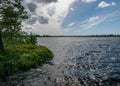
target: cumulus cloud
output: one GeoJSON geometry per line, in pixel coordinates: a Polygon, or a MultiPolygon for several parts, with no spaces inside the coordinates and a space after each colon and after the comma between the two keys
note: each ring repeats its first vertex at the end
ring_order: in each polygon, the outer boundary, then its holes
{"type": "Polygon", "coordinates": [[[37,17],[35,16],[30,16],[28,20],[27,21],[28,24],[32,25],[36,23],[37,19],[37,17]]]}
{"type": "Polygon", "coordinates": [[[50,15],[48,16],[53,16],[55,13],[55,6],[51,6],[53,7],[50,7],[46,10],[49,12],[46,12],[50,15]]]}
{"type": "Polygon", "coordinates": [[[48,24],[48,20],[49,20],[47,17],[39,16],[39,23],[44,24],[48,24]]]}
{"type": "Polygon", "coordinates": [[[27,6],[30,12],[35,12],[37,7],[37,5],[33,3],[27,3],[27,6]]]}
{"type": "Polygon", "coordinates": [[[98,4],[98,8],[104,8],[112,6],[115,6],[117,4],[114,2],[110,3],[104,2],[106,1],[102,1],[98,4]]]}
{"type": "Polygon", "coordinates": [[[97,0],[81,0],[82,2],[87,3],[95,2],[97,0]]]}
{"type": "Polygon", "coordinates": [[[61,25],[62,22],[67,15],[70,10],[71,6],[76,0],[67,0],[69,1],[63,0],[33,0],[35,1],[31,0],[25,0],[26,6],[27,10],[28,9],[30,17],[27,21],[28,22],[25,22],[23,23],[24,27],[24,29],[28,27],[28,28],[32,28],[34,30],[30,30],[33,32],[39,34],[37,33],[44,34],[51,34],[55,33],[58,34],[62,33],[61,28],[62,28],[61,25]]]}
{"type": "Polygon", "coordinates": [[[104,1],[103,1],[99,3],[98,6],[98,7],[103,8],[111,6],[110,4],[104,1]]]}

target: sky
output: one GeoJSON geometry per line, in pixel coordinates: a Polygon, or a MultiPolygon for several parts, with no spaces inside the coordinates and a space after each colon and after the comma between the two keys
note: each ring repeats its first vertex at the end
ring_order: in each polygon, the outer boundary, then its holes
{"type": "Polygon", "coordinates": [[[92,35],[111,34],[120,34],[120,0],[24,0],[24,5],[28,14],[28,19],[22,23],[23,25],[23,30],[27,32],[32,32],[33,34],[44,35],[92,35]]]}

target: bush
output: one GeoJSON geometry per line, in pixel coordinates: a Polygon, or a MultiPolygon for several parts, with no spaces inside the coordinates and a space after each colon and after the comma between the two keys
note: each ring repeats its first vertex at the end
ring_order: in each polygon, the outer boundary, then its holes
{"type": "Polygon", "coordinates": [[[30,36],[26,36],[24,40],[25,43],[27,44],[31,44],[35,45],[37,42],[37,40],[35,36],[31,34],[30,36]]]}
{"type": "Polygon", "coordinates": [[[41,65],[46,62],[52,59],[53,57],[53,53],[48,49],[46,47],[33,45],[29,44],[30,45],[22,44],[20,45],[10,45],[6,46],[6,50],[4,52],[0,52],[0,76],[6,76],[17,71],[21,71],[28,70],[28,69],[38,67],[36,66],[41,65]]]}

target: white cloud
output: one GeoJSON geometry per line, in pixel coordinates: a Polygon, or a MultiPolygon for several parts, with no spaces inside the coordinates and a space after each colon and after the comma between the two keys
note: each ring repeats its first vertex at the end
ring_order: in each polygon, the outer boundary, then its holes
{"type": "Polygon", "coordinates": [[[69,24],[68,23],[68,27],[64,29],[62,30],[66,32],[66,34],[73,33],[71,34],[75,33],[79,33],[79,31],[82,35],[82,32],[80,31],[84,31],[88,29],[92,29],[94,26],[98,25],[103,22],[108,22],[112,21],[113,23],[113,20],[117,20],[120,16],[120,12],[119,11],[115,11],[115,12],[103,15],[99,16],[94,16],[87,19],[81,22],[75,22],[75,25],[74,23],[74,22],[73,22],[69,24]],[[69,27],[70,26],[74,25],[73,26],[75,27],[69,27]]]}
{"type": "Polygon", "coordinates": [[[74,22],[73,22],[69,24],[68,23],[68,27],[67,31],[72,31],[73,29],[75,33],[76,32],[82,29],[85,30],[90,28],[104,21],[107,17],[108,16],[103,17],[97,16],[93,16],[95,17],[90,17],[90,18],[85,20],[81,22],[76,22],[78,23],[74,22]],[[75,26],[70,28],[69,26],[71,26],[73,25],[75,26]]]}
{"type": "Polygon", "coordinates": [[[23,26],[23,30],[27,32],[31,32],[35,34],[44,35],[48,34],[49,35],[59,35],[63,34],[61,30],[60,24],[56,22],[52,22],[46,25],[44,24],[40,24],[37,20],[36,24],[32,25],[25,23],[23,23],[24,27],[23,26]],[[31,29],[28,29],[29,28],[31,29]]]}
{"type": "Polygon", "coordinates": [[[90,24],[91,22],[95,22],[101,17],[96,16],[95,17],[91,17],[89,20],[90,24]]]}
{"type": "Polygon", "coordinates": [[[112,2],[111,5],[114,6],[117,4],[114,2],[112,2]]]}
{"type": "Polygon", "coordinates": [[[88,29],[102,22],[106,19],[106,17],[102,17],[96,16],[95,17],[91,17],[88,19],[84,21],[80,24],[80,28],[84,29],[88,29]]]}
{"type": "Polygon", "coordinates": [[[103,8],[111,6],[110,5],[110,4],[103,1],[99,3],[98,7],[103,8]]]}
{"type": "Polygon", "coordinates": [[[98,5],[99,8],[104,8],[112,6],[115,6],[117,4],[114,2],[110,3],[104,2],[106,1],[101,1],[98,5]]]}
{"type": "Polygon", "coordinates": [[[71,11],[74,11],[74,8],[70,8],[71,11]]]}
{"type": "MultiPolygon", "coordinates": [[[[33,28],[32,31],[33,32],[39,34],[37,33],[42,34],[47,34],[51,35],[50,34],[52,35],[53,33],[56,34],[62,34],[61,28],[61,24],[63,20],[67,15],[71,7],[71,5],[77,0],[67,0],[69,1],[63,0],[57,0],[57,2],[53,2],[49,3],[45,4],[47,3],[41,3],[33,2],[33,0],[25,0],[26,3],[32,3],[36,4],[37,7],[34,13],[34,15],[38,18],[39,16],[43,16],[43,17],[48,19],[48,24],[40,24],[37,19],[37,22],[33,25],[29,25],[24,22],[24,26],[25,24],[24,28],[25,30],[25,27],[29,26],[29,27],[33,28]]],[[[31,15],[33,15],[32,12],[31,15]]]]}
{"type": "Polygon", "coordinates": [[[68,32],[73,30],[70,28],[65,28],[67,29],[64,29],[61,31],[68,32]]]}
{"type": "Polygon", "coordinates": [[[72,27],[71,26],[75,25],[76,22],[71,22],[73,23],[68,24],[68,27],[72,27]]]}
{"type": "Polygon", "coordinates": [[[109,14],[107,14],[103,16],[98,16],[92,17],[83,21],[84,22],[79,23],[79,25],[77,25],[78,28],[86,30],[87,29],[89,29],[107,20],[108,21],[111,19],[115,19],[116,16],[120,16],[120,12],[117,11],[109,14]]]}
{"type": "Polygon", "coordinates": [[[97,0],[81,0],[82,2],[89,3],[96,1],[97,0]]]}

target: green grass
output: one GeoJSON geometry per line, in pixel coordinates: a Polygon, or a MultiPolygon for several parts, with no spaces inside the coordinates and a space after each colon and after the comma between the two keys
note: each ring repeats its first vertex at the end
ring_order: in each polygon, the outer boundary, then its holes
{"type": "Polygon", "coordinates": [[[20,44],[18,45],[6,45],[5,50],[4,52],[0,52],[0,76],[7,76],[17,71],[22,71],[29,70],[27,69],[38,67],[36,66],[41,65],[45,63],[46,62],[47,62],[53,58],[53,53],[47,48],[42,46],[38,46],[29,44],[30,45],[26,44],[20,44]]]}

